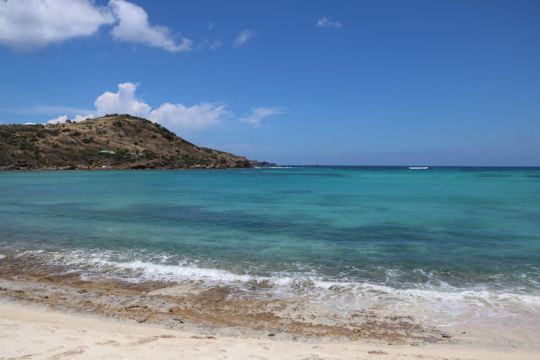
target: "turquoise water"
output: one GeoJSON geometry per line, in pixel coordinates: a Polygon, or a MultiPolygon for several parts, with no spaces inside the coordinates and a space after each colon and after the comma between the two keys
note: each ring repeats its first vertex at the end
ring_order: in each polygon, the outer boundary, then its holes
{"type": "Polygon", "coordinates": [[[540,297],[540,171],[536,169],[432,169],[422,171],[394,168],[299,167],[272,169],[157,171],[0,172],[0,255],[34,254],[37,260],[61,263],[72,270],[124,277],[130,280],[161,279],[172,281],[196,278],[211,281],[242,281],[252,279],[307,279],[318,284],[366,284],[397,289],[425,289],[450,292],[476,290],[540,297]]]}

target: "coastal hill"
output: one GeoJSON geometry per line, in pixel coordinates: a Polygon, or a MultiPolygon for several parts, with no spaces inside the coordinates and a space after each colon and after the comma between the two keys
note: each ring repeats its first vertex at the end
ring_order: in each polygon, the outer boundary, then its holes
{"type": "Polygon", "coordinates": [[[146,119],[125,115],[112,114],[79,122],[69,122],[51,125],[0,125],[0,170],[52,169],[169,169],[192,168],[237,168],[250,167],[252,164],[247,158],[203,147],[199,147],[185,140],[163,127],[146,119]]]}

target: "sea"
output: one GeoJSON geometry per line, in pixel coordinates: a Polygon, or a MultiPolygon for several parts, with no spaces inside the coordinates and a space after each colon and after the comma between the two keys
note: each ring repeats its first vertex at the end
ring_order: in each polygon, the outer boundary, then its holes
{"type": "Polygon", "coordinates": [[[0,266],[9,259],[30,264],[50,264],[78,274],[83,279],[113,279],[129,282],[160,281],[174,283],[196,281],[204,286],[231,285],[242,288],[245,296],[304,297],[342,313],[364,309],[380,309],[409,314],[442,327],[462,324],[491,326],[511,322],[515,328],[538,330],[540,322],[540,168],[433,167],[423,170],[412,170],[407,167],[284,166],[269,168],[217,170],[85,171],[0,172],[0,266]],[[272,285],[263,290],[250,286],[255,281],[272,285]]]}

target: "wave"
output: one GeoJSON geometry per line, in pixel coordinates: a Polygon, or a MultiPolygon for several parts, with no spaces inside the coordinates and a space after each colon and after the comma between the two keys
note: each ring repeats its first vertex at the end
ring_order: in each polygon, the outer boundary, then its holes
{"type": "MultiPolygon", "coordinates": [[[[413,319],[424,325],[449,329],[467,329],[486,333],[504,324],[520,327],[526,333],[537,333],[540,329],[540,292],[523,293],[516,289],[492,289],[482,285],[466,288],[455,287],[440,281],[418,284],[411,283],[402,289],[382,283],[349,279],[344,277],[330,278],[304,266],[303,271],[288,271],[265,273],[254,268],[242,272],[230,270],[218,265],[186,258],[181,260],[169,254],[140,251],[127,252],[79,250],[67,251],[48,251],[38,250],[21,252],[17,255],[7,257],[25,267],[38,263],[46,265],[46,270],[55,269],[56,274],[78,274],[82,280],[118,280],[133,283],[156,282],[164,285],[155,290],[155,295],[185,296],[185,292],[200,291],[218,286],[229,288],[229,297],[258,301],[283,301],[299,311],[329,319],[352,319],[359,314],[375,314],[384,318],[395,317],[413,319]]],[[[399,277],[400,270],[387,269],[388,278],[399,277]]],[[[426,276],[433,277],[437,275],[426,272],[426,276]]]]}
{"type": "MultiPolygon", "coordinates": [[[[149,281],[158,283],[152,291],[151,296],[187,296],[217,286],[228,287],[227,295],[234,298],[246,298],[255,304],[260,301],[286,305],[284,309],[276,308],[276,314],[284,316],[314,316],[321,321],[352,323],[368,318],[391,319],[398,321],[413,321],[425,326],[458,334],[479,334],[490,339],[497,339],[505,334],[526,339],[540,330],[540,293],[520,293],[518,289],[490,289],[483,285],[466,288],[455,287],[438,280],[416,286],[411,283],[409,288],[401,288],[368,281],[356,281],[343,277],[329,278],[305,266],[303,271],[283,271],[263,275],[255,269],[240,273],[206,262],[186,258],[181,260],[169,254],[140,251],[97,251],[80,249],[71,251],[41,250],[7,252],[7,259],[26,269],[32,268],[32,264],[44,264],[48,275],[52,269],[57,276],[68,273],[80,275],[82,280],[118,280],[136,283],[149,281]]],[[[387,269],[388,279],[399,279],[401,270],[387,269]]],[[[436,274],[425,271],[425,276],[436,278],[436,274]]],[[[533,336],[531,343],[537,342],[533,336]]],[[[422,273],[422,269],[413,270],[422,273]]]]}
{"type": "MultiPolygon", "coordinates": [[[[201,266],[187,259],[179,261],[166,254],[151,254],[143,253],[121,254],[110,251],[96,251],[77,250],[65,252],[46,252],[42,250],[21,252],[18,256],[40,261],[63,267],[66,272],[80,272],[83,279],[104,278],[113,278],[130,282],[159,281],[171,283],[198,282],[206,286],[226,285],[242,289],[247,296],[263,293],[279,297],[308,296],[317,301],[332,302],[341,308],[350,310],[383,304],[392,307],[407,305],[426,306],[456,313],[470,311],[472,307],[499,310],[505,309],[514,310],[524,307],[540,311],[540,294],[519,292],[514,289],[489,289],[484,285],[467,288],[454,287],[442,281],[424,283],[420,286],[411,284],[410,288],[399,288],[367,281],[353,281],[349,279],[330,279],[313,271],[299,272],[275,272],[267,276],[244,273],[240,274],[223,269],[201,266]]],[[[387,269],[388,277],[396,276],[396,270],[387,269]]],[[[433,276],[427,272],[425,276],[433,276]]]]}

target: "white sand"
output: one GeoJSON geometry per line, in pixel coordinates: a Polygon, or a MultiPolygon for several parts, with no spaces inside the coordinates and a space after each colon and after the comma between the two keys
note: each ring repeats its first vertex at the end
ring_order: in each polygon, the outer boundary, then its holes
{"type": "Polygon", "coordinates": [[[8,303],[0,303],[0,359],[194,359],[299,359],[306,360],[335,359],[453,359],[487,359],[491,360],[540,359],[540,352],[523,352],[518,350],[511,352],[499,352],[491,350],[466,348],[452,345],[403,346],[381,345],[357,342],[328,342],[310,343],[276,340],[269,338],[244,338],[222,337],[210,338],[187,332],[162,329],[157,327],[81,315],[54,312],[33,306],[8,303]]]}

